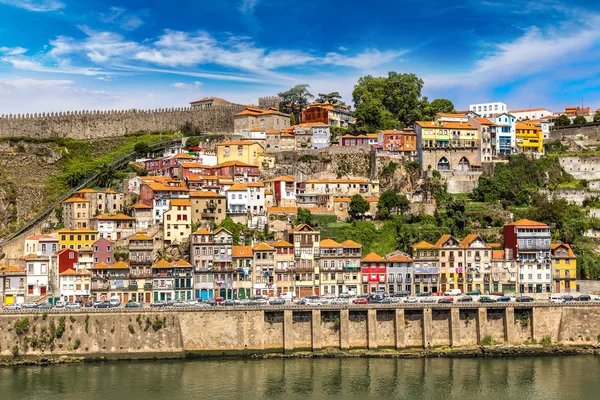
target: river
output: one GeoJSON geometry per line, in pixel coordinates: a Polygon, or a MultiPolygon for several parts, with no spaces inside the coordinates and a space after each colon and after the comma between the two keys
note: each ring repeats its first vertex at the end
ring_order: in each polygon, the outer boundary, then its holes
{"type": "Polygon", "coordinates": [[[254,360],[238,359],[187,361],[117,362],[0,368],[0,392],[2,400],[68,400],[171,399],[175,400],[240,399],[342,399],[347,400],[362,399],[438,399],[442,400],[495,399],[600,399],[600,357],[588,356],[504,359],[376,359],[356,358],[334,359],[290,359],[254,360]]]}

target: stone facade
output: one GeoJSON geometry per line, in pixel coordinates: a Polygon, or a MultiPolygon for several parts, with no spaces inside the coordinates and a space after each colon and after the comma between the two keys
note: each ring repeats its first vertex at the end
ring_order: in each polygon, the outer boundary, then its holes
{"type": "Polygon", "coordinates": [[[69,112],[0,115],[0,137],[35,137],[39,138],[54,137],[63,137],[77,139],[90,139],[122,136],[136,132],[152,132],[177,130],[182,126],[188,124],[202,132],[221,133],[232,133],[234,129],[234,114],[243,110],[244,106],[233,104],[228,105],[216,105],[208,109],[184,107],[147,110],[67,111],[69,112]]]}

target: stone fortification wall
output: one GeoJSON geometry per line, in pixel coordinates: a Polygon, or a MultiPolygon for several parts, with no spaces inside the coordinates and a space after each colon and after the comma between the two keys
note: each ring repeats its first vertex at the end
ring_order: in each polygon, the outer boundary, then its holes
{"type": "Polygon", "coordinates": [[[572,157],[560,157],[559,162],[563,169],[569,174],[578,179],[584,179],[589,181],[594,180],[600,180],[600,157],[592,156],[576,156],[572,157]]]}
{"type": "Polygon", "coordinates": [[[317,351],[327,348],[346,350],[357,348],[373,349],[387,348],[391,349],[476,346],[489,341],[517,345],[540,341],[567,346],[578,345],[593,346],[597,344],[600,327],[600,305],[557,305],[539,304],[444,306],[437,305],[401,307],[385,306],[355,306],[351,307],[325,306],[316,308],[288,307],[266,309],[253,307],[158,311],[143,310],[96,312],[83,310],[66,314],[60,312],[5,314],[0,316],[0,356],[9,358],[16,354],[29,356],[50,355],[72,355],[136,357],[150,358],[158,354],[179,357],[188,353],[210,355],[277,353],[299,351],[317,351]]]}
{"type": "Polygon", "coordinates": [[[567,141],[577,140],[583,138],[590,140],[596,140],[600,134],[600,123],[590,123],[583,126],[579,125],[571,125],[569,126],[551,130],[549,140],[560,140],[567,141]]]}
{"type": "Polygon", "coordinates": [[[54,137],[61,137],[77,139],[90,139],[122,136],[135,132],[147,132],[170,131],[176,130],[185,125],[189,125],[200,132],[223,133],[233,133],[234,114],[243,110],[244,106],[232,104],[203,109],[186,107],[149,110],[78,111],[68,112],[0,115],[0,137],[18,137],[22,136],[39,138],[54,137]]]}

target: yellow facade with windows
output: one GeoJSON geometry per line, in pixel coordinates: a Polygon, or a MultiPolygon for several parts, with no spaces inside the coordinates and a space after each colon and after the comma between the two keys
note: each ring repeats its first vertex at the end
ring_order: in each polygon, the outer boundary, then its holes
{"type": "Polygon", "coordinates": [[[525,154],[538,155],[543,155],[543,136],[542,129],[530,123],[516,123],[516,144],[525,154]]]}
{"type": "Polygon", "coordinates": [[[420,121],[416,123],[415,130],[423,148],[442,147],[464,147],[473,148],[479,146],[480,136],[478,129],[474,126],[466,122],[446,121],[439,120],[435,121],[420,121]]]}
{"type": "Polygon", "coordinates": [[[553,270],[554,293],[567,293],[576,291],[576,282],[577,260],[575,255],[568,244],[552,244],[551,247],[553,270]]]}
{"type": "Polygon", "coordinates": [[[217,162],[220,164],[229,161],[239,161],[254,166],[259,166],[262,159],[264,159],[260,156],[264,154],[264,149],[262,145],[257,142],[249,141],[232,141],[228,142],[223,142],[217,145],[217,162]]]}
{"type": "Polygon", "coordinates": [[[85,228],[75,229],[70,229],[64,228],[57,231],[58,235],[58,239],[59,249],[63,249],[67,248],[76,250],[86,246],[90,246],[98,240],[98,231],[85,228]]]}

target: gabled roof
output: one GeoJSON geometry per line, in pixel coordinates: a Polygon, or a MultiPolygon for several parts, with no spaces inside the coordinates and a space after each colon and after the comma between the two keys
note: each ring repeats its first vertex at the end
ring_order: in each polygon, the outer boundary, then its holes
{"type": "MultiPolygon", "coordinates": [[[[561,247],[566,249],[568,253],[568,257],[573,258],[575,258],[576,257],[569,244],[562,244],[554,243],[556,244],[551,244],[551,249],[552,251],[556,250],[561,247]]],[[[553,256],[555,256],[554,254],[553,252],[553,256]]]]}
{"type": "Polygon", "coordinates": [[[360,261],[365,262],[386,262],[386,260],[384,258],[373,252],[372,252],[367,255],[360,261]]]}
{"type": "Polygon", "coordinates": [[[453,239],[458,243],[460,242],[456,239],[451,236],[453,235],[447,234],[443,234],[440,238],[436,243],[436,247],[441,248],[449,239],[453,239]]]}
{"type": "Polygon", "coordinates": [[[387,261],[392,262],[411,262],[414,260],[413,259],[402,254],[397,254],[389,257],[387,257],[387,261]]]}
{"type": "Polygon", "coordinates": [[[131,208],[136,209],[151,209],[154,207],[138,202],[131,206],[131,208]]]}
{"type": "Polygon", "coordinates": [[[169,262],[163,259],[161,259],[156,263],[154,264],[152,268],[171,268],[173,267],[173,263],[171,262],[169,262]]]}
{"type": "Polygon", "coordinates": [[[129,264],[122,260],[110,266],[110,269],[129,269],[129,264]]]}
{"type": "Polygon", "coordinates": [[[152,238],[145,234],[147,233],[143,232],[138,232],[136,235],[129,238],[129,241],[141,240],[152,241],[152,238]]]}
{"type": "Polygon", "coordinates": [[[411,246],[414,248],[419,249],[423,248],[428,249],[437,249],[437,246],[433,244],[429,243],[425,241],[422,241],[418,243],[411,246]]]}
{"type": "Polygon", "coordinates": [[[350,240],[346,240],[341,243],[341,245],[344,247],[360,247],[362,246],[358,243],[354,241],[350,240]]]}
{"type": "Polygon", "coordinates": [[[25,268],[20,266],[12,265],[5,267],[2,269],[0,269],[0,272],[5,273],[11,273],[18,274],[25,273],[25,268]]]}
{"type": "Polygon", "coordinates": [[[219,232],[224,231],[229,235],[232,235],[232,233],[225,228],[224,227],[220,227],[216,229],[213,233],[215,235],[217,235],[219,232]]]}
{"type": "Polygon", "coordinates": [[[184,268],[188,267],[192,267],[192,264],[191,264],[187,261],[183,259],[181,259],[176,262],[175,262],[174,266],[178,267],[182,267],[184,268]]]}
{"type": "Polygon", "coordinates": [[[327,238],[320,241],[320,247],[323,248],[342,248],[343,246],[339,243],[331,239],[327,238]]]}
{"type": "Polygon", "coordinates": [[[271,251],[275,250],[274,247],[272,247],[266,243],[262,242],[255,246],[254,246],[253,250],[256,251],[271,251]]]}
{"type": "Polygon", "coordinates": [[[190,197],[195,197],[214,198],[223,198],[226,196],[217,193],[213,191],[196,191],[194,192],[190,192],[190,197]]]}
{"type": "Polygon", "coordinates": [[[292,229],[292,233],[305,231],[307,229],[310,231],[315,232],[315,229],[310,226],[311,225],[306,224],[302,224],[292,229]]]}
{"type": "MultiPolygon", "coordinates": [[[[463,240],[459,242],[459,247],[463,248],[467,248],[470,247],[471,243],[477,239],[484,240],[477,234],[468,234],[463,240]]],[[[487,243],[484,247],[488,247],[487,243]]]]}
{"type": "Polygon", "coordinates": [[[88,202],[88,200],[82,198],[76,197],[72,197],[68,199],[63,201],[63,203],[81,203],[88,202]]]}
{"type": "Polygon", "coordinates": [[[232,256],[235,257],[242,258],[249,257],[253,257],[253,250],[251,246],[232,246],[232,256]]]}
{"type": "Polygon", "coordinates": [[[105,269],[110,268],[110,265],[103,262],[101,262],[96,264],[91,268],[94,269],[105,269]]]}
{"type": "Polygon", "coordinates": [[[246,191],[247,189],[247,188],[246,184],[239,184],[239,183],[231,186],[227,191],[246,191]]]}
{"type": "Polygon", "coordinates": [[[280,247],[293,247],[293,244],[290,243],[286,241],[282,240],[279,241],[274,244],[274,246],[275,248],[280,247]]]}
{"type": "Polygon", "coordinates": [[[523,219],[516,221],[506,225],[510,226],[514,226],[527,227],[527,226],[534,227],[543,227],[550,228],[544,223],[543,223],[526,219],[523,219]]]}
{"type": "Polygon", "coordinates": [[[211,233],[211,232],[203,228],[202,228],[200,229],[199,229],[195,232],[192,234],[199,235],[210,235],[211,233]]]}

